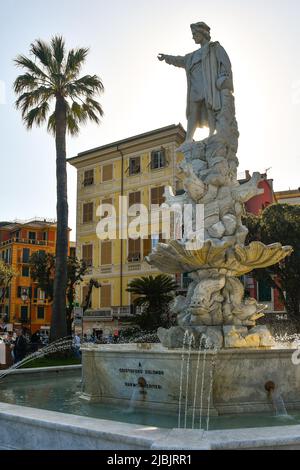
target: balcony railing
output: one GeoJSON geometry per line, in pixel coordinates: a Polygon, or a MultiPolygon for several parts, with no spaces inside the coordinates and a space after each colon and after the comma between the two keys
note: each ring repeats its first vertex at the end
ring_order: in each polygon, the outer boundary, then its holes
{"type": "Polygon", "coordinates": [[[3,247],[9,245],[13,243],[37,245],[38,246],[54,246],[55,244],[54,242],[50,241],[41,240],[37,240],[18,238],[11,238],[11,239],[1,242],[0,243],[0,247],[3,247]]]}
{"type": "Polygon", "coordinates": [[[86,312],[84,314],[84,320],[97,320],[112,321],[113,319],[112,311],[111,309],[103,310],[105,309],[101,310],[86,310],[86,312]]]}

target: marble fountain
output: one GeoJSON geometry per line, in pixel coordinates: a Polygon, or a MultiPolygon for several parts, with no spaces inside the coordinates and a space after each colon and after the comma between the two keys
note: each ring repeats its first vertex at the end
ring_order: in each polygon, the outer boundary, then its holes
{"type": "Polygon", "coordinates": [[[157,330],[161,344],[115,345],[83,347],[83,397],[94,402],[110,403],[130,407],[134,396],[135,405],[143,409],[179,410],[178,427],[187,427],[187,417],[196,415],[219,415],[236,413],[271,412],[275,395],[283,397],[287,409],[300,409],[300,369],[292,362],[293,348],[278,348],[266,326],[256,326],[256,321],[264,315],[265,306],[250,298],[244,298],[244,285],[239,278],[255,269],[267,267],[282,261],[293,252],[292,247],[277,243],[267,246],[257,241],[245,246],[248,231],[242,222],[245,202],[264,191],[258,187],[262,175],[255,173],[249,181],[241,185],[237,180],[238,161],[237,156],[239,134],[235,111],[231,65],[228,55],[219,43],[210,41],[210,27],[201,22],[191,25],[193,36],[200,49],[183,57],[160,54],[159,60],[186,70],[188,85],[187,112],[188,122],[186,140],[178,150],[183,156],[179,169],[184,186],[184,194],[176,197],[171,188],[165,188],[165,202],[183,207],[188,204],[193,207],[192,218],[181,239],[158,245],[148,257],[148,262],[165,274],[188,273],[190,282],[186,296],[176,296],[171,308],[177,316],[177,327],[157,330]],[[209,137],[195,143],[193,138],[196,127],[209,127],[209,137]],[[198,204],[204,206],[204,220],[199,222],[196,217],[198,204]]]}
{"type": "MultiPolygon", "coordinates": [[[[203,22],[191,25],[194,41],[201,47],[186,56],[158,55],[159,60],[186,70],[188,85],[187,108],[188,122],[186,140],[178,150],[182,156],[179,170],[184,184],[184,195],[174,195],[171,188],[165,188],[165,200],[168,205],[192,206],[192,217],[181,238],[158,245],[148,257],[148,262],[167,274],[188,273],[190,282],[186,296],[176,296],[171,308],[177,316],[177,325],[169,329],[158,329],[159,344],[130,344],[84,345],[82,349],[82,387],[80,398],[83,403],[126,411],[176,414],[176,426],[171,430],[161,421],[155,426],[120,423],[121,419],[96,419],[0,403],[0,448],[131,449],[247,449],[300,448],[300,415],[295,421],[286,419],[277,426],[242,429],[210,430],[209,421],[224,416],[245,416],[253,413],[258,416],[293,413],[300,409],[300,363],[297,346],[279,347],[265,326],[256,326],[256,321],[263,316],[265,307],[253,299],[244,297],[244,286],[239,278],[255,269],[267,267],[282,261],[292,253],[292,248],[277,243],[267,246],[259,242],[245,244],[248,231],[242,222],[245,202],[262,192],[259,188],[260,174],[255,172],[251,179],[241,186],[237,180],[238,161],[237,156],[239,134],[235,111],[231,64],[227,53],[219,43],[211,41],[210,28],[203,22]],[[209,137],[197,142],[192,139],[197,127],[209,127],[209,137]],[[198,223],[197,206],[204,206],[204,218],[198,223]]],[[[27,374],[45,374],[45,371],[27,370],[27,374]]]]}

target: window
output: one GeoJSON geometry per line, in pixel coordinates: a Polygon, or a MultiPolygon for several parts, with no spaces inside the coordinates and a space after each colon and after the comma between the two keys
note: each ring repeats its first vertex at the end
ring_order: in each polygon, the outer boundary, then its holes
{"type": "Polygon", "coordinates": [[[141,202],[141,193],[139,190],[138,192],[134,192],[129,194],[129,207],[131,207],[133,205],[142,203],[141,202]]]}
{"type": "Polygon", "coordinates": [[[45,231],[43,233],[43,241],[47,241],[48,239],[48,233],[49,232],[45,231]]]}
{"type": "Polygon", "coordinates": [[[103,308],[110,308],[111,306],[111,285],[102,285],[101,289],[100,290],[100,307],[103,308]]]}
{"type": "Polygon", "coordinates": [[[141,240],[140,238],[135,240],[131,239],[128,240],[128,261],[131,262],[137,262],[141,260],[141,240]]]}
{"type": "Polygon", "coordinates": [[[26,323],[28,319],[28,306],[21,306],[20,313],[21,318],[21,322],[22,322],[26,323]]]}
{"type": "Polygon", "coordinates": [[[267,302],[271,302],[272,300],[272,296],[271,287],[264,281],[258,281],[258,300],[260,301],[267,302]]]}
{"type": "Polygon", "coordinates": [[[149,255],[151,253],[152,249],[152,243],[151,236],[146,239],[143,239],[143,256],[145,257],[149,255]]]}
{"type": "Polygon", "coordinates": [[[165,150],[161,149],[162,150],[156,150],[151,152],[151,168],[152,170],[156,169],[160,169],[165,167],[166,165],[165,150]]]}
{"type": "Polygon", "coordinates": [[[93,169],[91,170],[86,170],[84,173],[84,179],[83,183],[84,187],[93,185],[94,183],[94,171],[93,169]]]}
{"type": "Polygon", "coordinates": [[[22,277],[29,277],[30,275],[30,270],[28,266],[23,266],[22,269],[22,277]]]}
{"type": "Polygon", "coordinates": [[[45,301],[45,291],[39,288],[38,291],[38,300],[43,301],[45,301]]]}
{"type": "Polygon", "coordinates": [[[18,298],[21,298],[22,296],[22,294],[26,294],[29,300],[31,298],[32,290],[32,288],[30,287],[26,287],[18,286],[18,290],[17,294],[18,298]]]}
{"type": "Polygon", "coordinates": [[[93,222],[93,203],[87,203],[83,204],[83,223],[88,223],[93,222]]]}
{"type": "Polygon", "coordinates": [[[29,263],[30,255],[30,249],[28,248],[23,248],[22,261],[24,263],[29,263]]]}
{"type": "Polygon", "coordinates": [[[165,199],[163,195],[164,193],[164,187],[158,187],[154,188],[151,188],[151,204],[156,204],[160,205],[163,204],[165,199]]]}
{"type": "Polygon", "coordinates": [[[83,245],[82,248],[82,259],[86,264],[89,268],[90,267],[93,265],[93,245],[83,245]]]}
{"type": "Polygon", "coordinates": [[[111,164],[107,165],[104,165],[102,168],[102,180],[103,182],[110,181],[113,179],[113,165],[111,164]]]}
{"type": "Polygon", "coordinates": [[[134,157],[129,159],[129,176],[140,174],[141,168],[140,161],[140,157],[134,157]]]}
{"type": "Polygon", "coordinates": [[[37,309],[37,319],[42,320],[44,320],[45,316],[45,311],[43,306],[38,306],[37,309]]]}
{"type": "Polygon", "coordinates": [[[28,237],[30,242],[33,243],[36,241],[36,232],[29,231],[28,237]]]}
{"type": "Polygon", "coordinates": [[[110,241],[103,241],[101,244],[101,266],[110,265],[112,264],[112,242],[110,241]]]}

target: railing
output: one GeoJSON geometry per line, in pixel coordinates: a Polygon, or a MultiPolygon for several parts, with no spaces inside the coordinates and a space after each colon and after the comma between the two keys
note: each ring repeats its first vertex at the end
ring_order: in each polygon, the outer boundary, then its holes
{"type": "Polygon", "coordinates": [[[54,246],[55,244],[54,242],[42,240],[23,239],[21,238],[11,238],[11,239],[1,242],[0,243],[0,247],[3,247],[13,243],[28,244],[40,246],[54,246]]]}
{"type": "Polygon", "coordinates": [[[113,318],[111,309],[106,309],[108,310],[87,310],[84,314],[84,319],[87,320],[104,320],[111,321],[113,318]]]}
{"type": "Polygon", "coordinates": [[[126,317],[130,315],[131,315],[131,310],[130,306],[125,306],[123,307],[112,307],[112,313],[114,317],[126,317]]]}
{"type": "Polygon", "coordinates": [[[7,224],[27,224],[37,222],[39,222],[51,224],[55,224],[57,223],[56,219],[47,218],[41,217],[36,217],[29,219],[25,220],[19,219],[15,219],[7,224]]]}

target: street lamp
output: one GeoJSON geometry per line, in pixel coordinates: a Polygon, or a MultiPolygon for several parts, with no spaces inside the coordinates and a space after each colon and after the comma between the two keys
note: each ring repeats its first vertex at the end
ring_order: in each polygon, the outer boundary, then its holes
{"type": "Polygon", "coordinates": [[[29,320],[30,336],[31,334],[31,298],[28,294],[28,291],[25,289],[24,288],[21,294],[22,301],[26,304],[28,301],[29,298],[29,320]]]}

